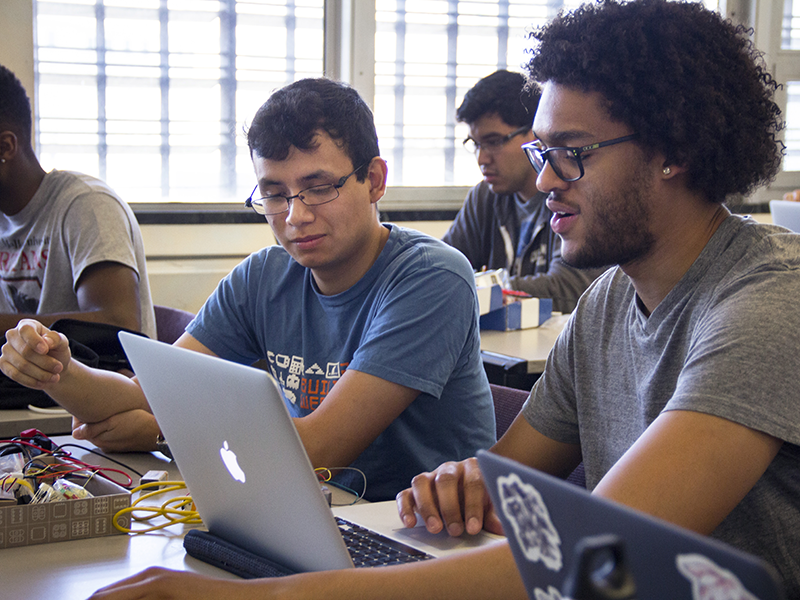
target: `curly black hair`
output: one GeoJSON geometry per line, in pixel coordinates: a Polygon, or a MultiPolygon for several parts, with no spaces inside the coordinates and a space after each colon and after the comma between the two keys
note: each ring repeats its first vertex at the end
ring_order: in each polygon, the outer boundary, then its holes
{"type": "Polygon", "coordinates": [[[532,81],[555,83],[587,92],[599,92],[606,101],[611,119],[629,125],[638,135],[639,146],[662,153],[669,163],[687,166],[689,186],[715,202],[721,202],[730,194],[747,194],[771,181],[779,170],[785,146],[776,138],[783,125],[780,110],[772,98],[779,85],[768,72],[761,55],[749,38],[750,31],[725,20],[701,4],[656,0],[599,0],[569,13],[562,13],[549,24],[529,34],[536,41],[528,68],[532,81]]]}
{"type": "Polygon", "coordinates": [[[506,124],[519,127],[531,124],[540,98],[540,91],[537,85],[526,85],[526,79],[523,74],[504,70],[498,70],[480,80],[466,93],[462,102],[456,112],[456,119],[460,122],[470,124],[475,122],[486,114],[497,114],[506,124]]]}
{"type": "Polygon", "coordinates": [[[308,150],[316,147],[315,134],[320,130],[325,132],[334,140],[340,143],[355,167],[361,167],[355,175],[360,182],[365,180],[370,159],[380,155],[377,136],[372,112],[356,90],[344,83],[325,78],[309,78],[300,80],[275,91],[257,112],[247,132],[248,144],[252,158],[253,153],[265,159],[280,161],[286,159],[292,146],[302,150],[308,150]]]}
{"type": "Polygon", "coordinates": [[[31,104],[23,85],[13,72],[4,66],[0,64],[0,131],[11,131],[21,140],[29,145],[31,139],[32,121],[31,104]]]}

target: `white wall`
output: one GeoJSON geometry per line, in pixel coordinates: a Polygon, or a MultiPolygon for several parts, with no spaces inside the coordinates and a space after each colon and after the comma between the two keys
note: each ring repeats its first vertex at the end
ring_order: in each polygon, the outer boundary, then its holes
{"type": "Polygon", "coordinates": [[[35,106],[33,93],[34,87],[33,40],[33,13],[31,0],[0,0],[0,63],[14,72],[27,90],[32,102],[35,106]]]}
{"type": "MultiPolygon", "coordinates": [[[[261,224],[191,225],[145,225],[141,227],[147,256],[147,266],[153,299],[156,304],[176,307],[196,313],[221,279],[237,264],[251,253],[261,248],[276,243],[268,224],[261,224]]],[[[450,221],[422,221],[398,224],[422,231],[440,239],[449,226],[450,221]]]]}

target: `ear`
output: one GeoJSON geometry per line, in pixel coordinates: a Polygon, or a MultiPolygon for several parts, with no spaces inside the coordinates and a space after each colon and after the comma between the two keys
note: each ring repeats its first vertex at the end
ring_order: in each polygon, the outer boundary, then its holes
{"type": "Polygon", "coordinates": [[[662,176],[664,180],[670,179],[674,177],[679,174],[685,173],[687,170],[685,166],[668,162],[670,161],[664,161],[662,164],[662,176]]]}
{"type": "Polygon", "coordinates": [[[6,161],[13,159],[17,154],[19,147],[17,136],[11,131],[0,131],[0,157],[6,161]]]}
{"type": "Polygon", "coordinates": [[[388,171],[388,167],[385,161],[381,157],[377,156],[371,160],[367,176],[367,180],[370,185],[370,202],[373,204],[377,203],[383,196],[386,190],[386,183],[388,171]]]}

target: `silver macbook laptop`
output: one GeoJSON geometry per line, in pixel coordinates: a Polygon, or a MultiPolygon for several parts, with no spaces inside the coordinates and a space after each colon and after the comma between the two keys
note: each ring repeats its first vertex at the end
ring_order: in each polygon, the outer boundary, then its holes
{"type": "MultiPolygon", "coordinates": [[[[122,332],[119,337],[205,525],[214,536],[294,572],[348,568],[354,566],[368,566],[380,559],[363,556],[374,549],[353,551],[349,537],[366,533],[389,545],[389,560],[402,562],[432,557],[431,549],[441,546],[444,555],[455,548],[444,535],[440,546],[430,534],[423,535],[425,552],[413,548],[420,531],[406,530],[396,537],[411,543],[403,544],[371,532],[364,532],[354,524],[335,519],[285,405],[279,386],[267,372],[122,332]],[[349,538],[347,547],[342,534],[349,538]]],[[[217,564],[241,575],[244,571],[217,564]]],[[[380,532],[391,536],[384,526],[380,532]]]]}
{"type": "Polygon", "coordinates": [[[769,203],[773,224],[787,228],[796,233],[800,233],[800,202],[787,201],[781,200],[772,200],[769,203]]]}
{"type": "Polygon", "coordinates": [[[626,507],[592,495],[587,490],[488,452],[479,452],[478,460],[493,503],[502,522],[530,600],[632,598],[654,600],[783,600],[783,592],[771,567],[758,559],[719,542],[667,523],[626,507]]]}

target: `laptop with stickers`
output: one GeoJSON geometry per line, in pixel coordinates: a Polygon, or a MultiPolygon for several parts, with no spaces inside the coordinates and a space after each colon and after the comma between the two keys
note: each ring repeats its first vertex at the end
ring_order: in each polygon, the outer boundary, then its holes
{"type": "Polygon", "coordinates": [[[784,596],[777,578],[770,566],[758,559],[726,545],[593,495],[586,490],[492,453],[481,451],[478,460],[490,495],[507,536],[530,600],[598,600],[602,599],[695,600],[783,600],[784,596]]]}

